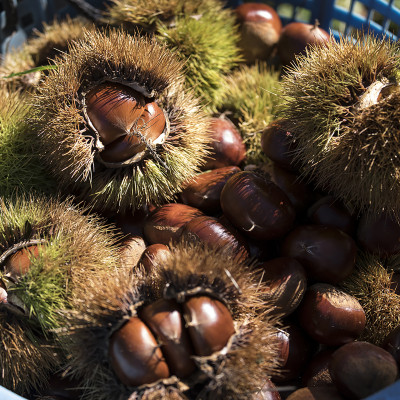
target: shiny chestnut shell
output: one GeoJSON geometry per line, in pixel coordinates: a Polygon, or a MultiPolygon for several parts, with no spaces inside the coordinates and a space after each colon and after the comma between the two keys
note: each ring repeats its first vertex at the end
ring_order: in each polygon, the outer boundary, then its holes
{"type": "Polygon", "coordinates": [[[267,240],[279,238],[288,232],[294,223],[295,217],[295,211],[287,195],[275,184],[270,180],[261,177],[253,172],[247,171],[242,171],[232,176],[225,185],[221,193],[221,207],[224,213],[233,225],[243,232],[249,237],[258,240],[267,240]]]}
{"type": "Polygon", "coordinates": [[[142,254],[138,263],[143,266],[147,273],[152,273],[155,268],[162,267],[163,263],[168,259],[171,254],[170,250],[169,250],[168,246],[161,244],[154,244],[146,247],[142,254]]]}
{"type": "Polygon", "coordinates": [[[151,330],[160,343],[162,351],[167,361],[171,373],[181,378],[187,377],[195,371],[196,366],[191,357],[194,353],[191,345],[189,336],[185,328],[185,323],[181,313],[181,309],[176,302],[169,300],[161,299],[153,303],[144,307],[139,314],[141,318],[151,330]]]}
{"type": "Polygon", "coordinates": [[[190,298],[183,303],[183,307],[184,317],[187,323],[189,333],[196,355],[201,356],[208,356],[224,348],[227,344],[230,338],[235,332],[233,320],[230,312],[226,306],[220,301],[207,296],[196,296],[190,298]]]}
{"type": "Polygon", "coordinates": [[[160,379],[168,378],[170,374],[168,366],[166,362],[155,338],[147,326],[138,317],[131,317],[124,325],[114,332],[110,338],[109,345],[109,359],[114,372],[122,383],[128,386],[138,386],[152,383],[160,379]]]}
{"type": "Polygon", "coordinates": [[[318,283],[308,288],[300,305],[298,311],[299,320],[302,327],[312,338],[320,343],[332,346],[338,346],[352,341],[358,338],[364,329],[366,324],[366,318],[364,310],[356,298],[330,284],[318,283]]]}
{"type": "Polygon", "coordinates": [[[227,167],[217,168],[213,170],[199,174],[190,181],[186,183],[184,188],[180,194],[181,201],[185,204],[199,209],[206,213],[214,214],[220,210],[220,194],[226,182],[231,176],[240,171],[240,168],[236,166],[229,166],[227,167]]]}
{"type": "Polygon", "coordinates": [[[206,159],[206,163],[201,169],[206,170],[220,168],[228,166],[238,166],[246,159],[246,148],[242,138],[238,130],[232,122],[227,117],[223,118],[211,118],[210,122],[211,148],[210,153],[206,159]]]}
{"type": "Polygon", "coordinates": [[[325,282],[334,284],[339,282],[346,278],[351,272],[355,266],[357,248],[354,240],[347,234],[336,228],[318,225],[303,225],[297,227],[287,235],[282,244],[282,255],[295,258],[300,262],[307,272],[307,277],[315,281],[325,282]]]}
{"type": "Polygon", "coordinates": [[[364,399],[378,391],[394,383],[397,378],[398,372],[398,368],[394,359],[388,352],[381,348],[370,343],[360,341],[348,343],[342,346],[333,353],[329,366],[329,369],[332,380],[340,393],[347,399],[364,399]]]}
{"type": "Polygon", "coordinates": [[[11,278],[15,279],[19,278],[29,272],[31,265],[31,258],[39,256],[39,245],[32,245],[18,250],[14,253],[7,257],[4,264],[4,270],[11,278]]]}

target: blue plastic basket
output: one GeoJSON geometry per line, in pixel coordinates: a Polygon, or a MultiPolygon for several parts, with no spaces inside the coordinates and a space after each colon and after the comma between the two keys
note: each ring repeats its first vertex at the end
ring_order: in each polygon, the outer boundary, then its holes
{"type": "MultiPolygon", "coordinates": [[[[346,35],[351,33],[355,30],[369,30],[379,36],[389,37],[395,40],[400,36],[400,0],[287,0],[267,0],[263,1],[251,0],[254,2],[264,3],[272,6],[276,9],[284,24],[294,21],[313,23],[317,18],[321,27],[328,31],[332,32],[337,39],[341,35],[346,35]]],[[[232,0],[228,2],[232,8],[244,2],[239,0],[232,0]]]]}

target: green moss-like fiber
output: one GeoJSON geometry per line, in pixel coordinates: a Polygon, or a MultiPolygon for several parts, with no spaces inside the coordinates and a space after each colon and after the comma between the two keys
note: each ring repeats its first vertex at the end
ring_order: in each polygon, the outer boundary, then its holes
{"type": "Polygon", "coordinates": [[[311,48],[306,55],[298,57],[296,63],[289,68],[282,81],[282,94],[284,101],[280,115],[290,123],[297,144],[296,159],[301,165],[304,176],[311,176],[319,187],[331,193],[361,212],[377,213],[383,211],[394,213],[399,209],[398,200],[400,196],[400,118],[400,93],[398,89],[400,64],[399,47],[396,43],[369,35],[360,35],[354,38],[342,38],[338,41],[332,40],[326,46],[311,48]],[[385,90],[374,93],[372,89],[378,85],[386,85],[385,90]]]}
{"type": "Polygon", "coordinates": [[[267,161],[267,157],[263,153],[261,149],[261,137],[263,129],[276,118],[276,114],[282,99],[280,95],[280,89],[279,72],[272,69],[263,61],[251,66],[242,66],[226,78],[225,89],[220,103],[218,107],[221,112],[230,111],[229,118],[236,122],[242,137],[246,146],[247,153],[246,164],[259,164],[267,161]]]}

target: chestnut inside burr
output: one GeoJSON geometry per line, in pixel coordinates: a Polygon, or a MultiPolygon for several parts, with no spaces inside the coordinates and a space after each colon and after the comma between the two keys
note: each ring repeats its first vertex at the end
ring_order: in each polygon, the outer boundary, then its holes
{"type": "Polygon", "coordinates": [[[143,159],[147,151],[154,150],[155,145],[164,143],[168,129],[168,122],[165,114],[156,101],[147,97],[137,90],[120,83],[110,82],[103,82],[93,87],[84,95],[85,109],[85,115],[88,127],[96,136],[96,147],[99,151],[98,156],[99,161],[109,167],[138,162],[143,159]]]}
{"type": "Polygon", "coordinates": [[[173,300],[161,299],[142,308],[138,311],[138,316],[131,317],[125,324],[114,332],[110,338],[108,351],[110,363],[119,380],[127,386],[137,386],[151,384],[159,380],[168,378],[172,375],[182,378],[186,378],[196,371],[195,356],[209,356],[227,346],[230,339],[235,333],[234,322],[229,310],[222,302],[208,296],[199,295],[188,298],[181,305],[173,300]]]}

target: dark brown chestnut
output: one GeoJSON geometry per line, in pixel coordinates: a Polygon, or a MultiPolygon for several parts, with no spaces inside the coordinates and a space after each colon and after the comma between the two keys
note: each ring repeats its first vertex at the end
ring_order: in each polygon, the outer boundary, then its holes
{"type": "Polygon", "coordinates": [[[133,212],[122,213],[118,213],[115,217],[115,223],[118,228],[126,235],[133,236],[143,236],[144,234],[143,230],[145,221],[149,211],[147,207],[143,207],[133,212]]]}
{"type": "Polygon", "coordinates": [[[235,331],[232,317],[230,312],[226,306],[220,301],[206,296],[196,296],[190,298],[183,303],[184,316],[187,324],[189,333],[196,355],[201,356],[208,356],[224,348],[235,331]]]}
{"type": "Polygon", "coordinates": [[[293,159],[295,147],[295,141],[293,133],[284,128],[284,122],[281,120],[277,120],[268,125],[262,132],[261,141],[261,148],[266,155],[280,167],[292,172],[297,172],[293,159]]]}
{"type": "Polygon", "coordinates": [[[240,37],[239,46],[242,50],[246,62],[252,63],[258,60],[267,60],[271,54],[273,49],[279,38],[282,28],[282,23],[280,18],[276,11],[270,6],[260,3],[250,2],[239,5],[235,10],[240,29],[240,37]]]}
{"type": "Polygon", "coordinates": [[[270,299],[273,310],[270,312],[283,316],[288,316],[297,308],[301,301],[306,290],[307,285],[306,272],[300,263],[295,259],[288,257],[279,257],[265,262],[260,265],[263,271],[263,279],[267,284],[268,289],[266,293],[270,299]]]}
{"type": "Polygon", "coordinates": [[[154,141],[162,134],[165,128],[166,124],[166,119],[163,111],[156,102],[150,102],[145,104],[143,112],[137,121],[135,127],[147,140],[154,141]]]}
{"type": "Polygon", "coordinates": [[[143,266],[147,273],[152,273],[155,268],[162,266],[165,261],[167,260],[171,253],[167,245],[160,244],[155,244],[147,246],[143,252],[139,261],[138,264],[143,266]]]}
{"type": "Polygon", "coordinates": [[[127,86],[121,84],[109,82],[105,82],[91,89],[85,96],[86,110],[89,126],[93,127],[100,137],[103,145],[107,145],[114,141],[121,136],[126,135],[131,129],[141,115],[143,114],[145,103],[144,96],[137,91],[127,86]]]}
{"type": "Polygon", "coordinates": [[[194,353],[191,345],[189,336],[187,332],[184,328],[184,323],[180,308],[177,303],[171,300],[161,299],[153,303],[144,307],[139,314],[141,318],[151,330],[161,344],[161,348],[169,367],[171,373],[181,378],[191,375],[197,367],[191,357],[194,353]]]}
{"type": "Polygon", "coordinates": [[[354,235],[356,225],[356,221],[349,211],[340,201],[336,200],[331,196],[324,196],[313,204],[307,211],[308,221],[314,224],[330,226],[337,228],[350,235],[354,235]]]}
{"type": "Polygon", "coordinates": [[[270,379],[266,378],[265,383],[261,389],[261,390],[257,392],[248,399],[250,400],[281,400],[281,397],[279,393],[279,389],[274,385],[270,379]]]}
{"type": "Polygon", "coordinates": [[[210,132],[212,140],[210,153],[206,160],[206,164],[201,168],[205,170],[220,168],[227,166],[238,166],[246,159],[246,148],[238,130],[232,122],[227,117],[220,117],[218,118],[211,118],[210,123],[210,132]]]}
{"type": "Polygon", "coordinates": [[[109,344],[109,357],[111,365],[115,373],[121,382],[128,386],[138,386],[152,383],[160,379],[168,378],[170,374],[168,366],[159,347],[155,338],[147,326],[138,317],[132,317],[125,324],[112,334],[109,344]]]}
{"type": "Polygon", "coordinates": [[[185,204],[199,209],[206,213],[214,214],[220,211],[220,194],[226,182],[231,176],[240,171],[240,168],[236,166],[229,166],[227,167],[217,168],[208,172],[204,172],[196,176],[190,181],[186,183],[184,188],[180,194],[181,201],[185,204]]]}
{"type": "Polygon", "coordinates": [[[221,207],[224,213],[230,222],[249,237],[258,240],[266,240],[275,239],[281,237],[291,229],[295,219],[295,211],[287,195],[275,184],[272,181],[262,177],[253,172],[247,171],[242,171],[232,176],[225,185],[221,193],[221,207]]]}
{"type": "Polygon", "coordinates": [[[26,274],[29,270],[31,266],[31,257],[39,257],[39,250],[40,246],[36,245],[31,245],[16,251],[16,252],[7,257],[4,264],[4,269],[5,273],[9,275],[13,280],[17,279],[26,274]]]}
{"type": "Polygon", "coordinates": [[[367,342],[360,341],[348,343],[342,346],[333,353],[329,366],[330,373],[333,381],[339,392],[345,397],[349,399],[363,399],[388,386],[395,382],[398,374],[398,368],[394,359],[387,351],[377,346],[367,342]]]}
{"type": "Polygon", "coordinates": [[[238,256],[241,259],[246,259],[249,255],[246,241],[240,235],[236,235],[226,228],[217,218],[205,216],[201,216],[193,219],[184,226],[182,232],[182,237],[183,237],[190,242],[201,242],[208,246],[222,249],[226,249],[238,256]]]}
{"type": "Polygon", "coordinates": [[[325,282],[335,284],[341,281],[351,273],[355,264],[357,248],[354,240],[347,234],[336,228],[319,225],[303,225],[297,227],[287,235],[282,244],[282,255],[295,258],[300,262],[307,272],[307,277],[315,281],[325,282]]]}
{"type": "Polygon", "coordinates": [[[147,216],[144,226],[144,234],[149,243],[154,244],[161,244],[168,245],[172,241],[179,240],[183,226],[193,218],[204,215],[199,209],[187,205],[176,203],[169,203],[171,204],[166,204],[157,208],[147,216]]]}
{"type": "Polygon", "coordinates": [[[393,217],[385,213],[382,213],[378,215],[373,215],[365,214],[360,218],[357,230],[357,238],[359,246],[364,250],[380,256],[385,257],[392,255],[400,254],[400,223],[393,217]]]}
{"type": "Polygon", "coordinates": [[[301,22],[292,22],[286,25],[282,30],[277,46],[278,54],[282,64],[285,65],[289,64],[295,60],[295,56],[304,53],[306,48],[309,46],[324,45],[330,40],[330,34],[318,26],[318,20],[314,25],[301,22]]]}
{"type": "Polygon", "coordinates": [[[311,360],[304,372],[302,376],[302,382],[304,386],[310,387],[332,385],[333,383],[329,371],[329,363],[332,355],[336,348],[325,348],[317,353],[311,360]]]}
{"type": "Polygon", "coordinates": [[[307,387],[301,388],[292,393],[286,400],[345,400],[345,398],[341,396],[334,385],[324,385],[326,386],[311,387],[307,387]]]}
{"type": "Polygon", "coordinates": [[[394,358],[399,366],[400,366],[400,324],[398,327],[393,330],[387,335],[382,344],[382,348],[389,352],[394,358]]]}
{"type": "Polygon", "coordinates": [[[299,320],[302,327],[312,338],[320,343],[332,346],[338,346],[352,341],[358,338],[364,329],[366,322],[366,317],[363,309],[356,298],[330,284],[321,283],[317,283],[308,288],[298,309],[299,320]]]}

